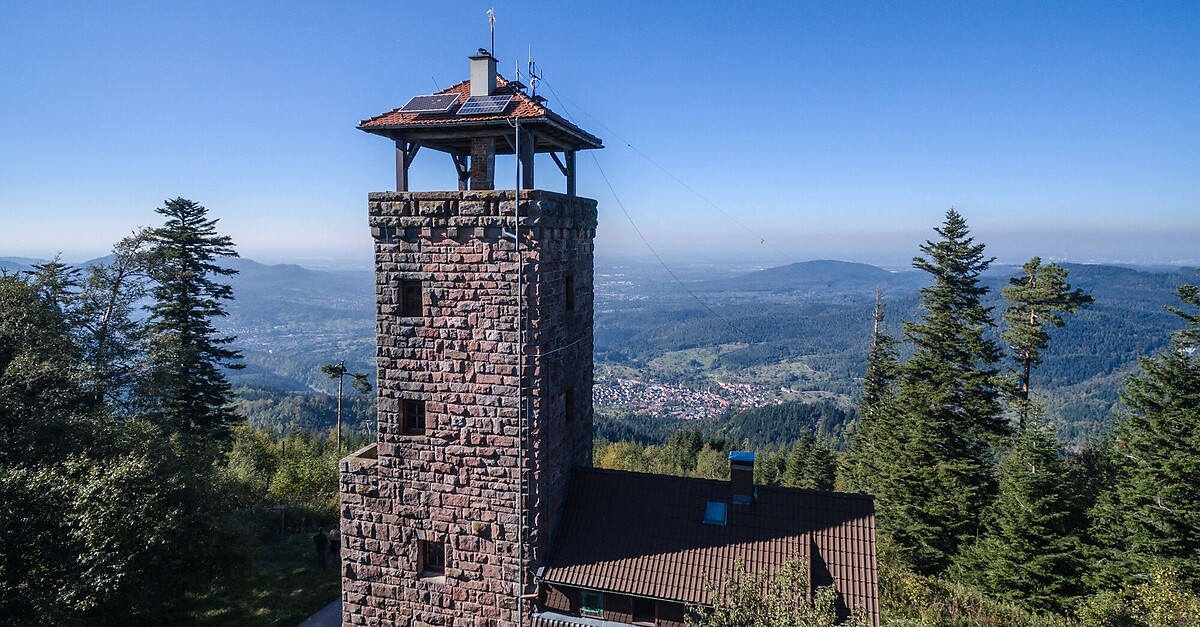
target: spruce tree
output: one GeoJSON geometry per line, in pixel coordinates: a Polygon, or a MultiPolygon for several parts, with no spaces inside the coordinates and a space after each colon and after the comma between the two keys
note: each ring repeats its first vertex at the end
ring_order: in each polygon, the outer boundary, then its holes
{"type": "Polygon", "coordinates": [[[1178,289],[1178,296],[1188,308],[1167,307],[1185,321],[1185,328],[1175,334],[1170,347],[1157,357],[1141,359],[1141,373],[1128,378],[1122,400],[1132,411],[1115,430],[1113,461],[1116,465],[1115,488],[1101,495],[1095,514],[1096,533],[1108,552],[1102,563],[1099,583],[1108,586],[1145,579],[1158,567],[1177,571],[1195,590],[1200,588],[1200,468],[1200,338],[1200,287],[1185,284],[1178,289]]]}
{"type": "Polygon", "coordinates": [[[898,448],[899,423],[895,400],[899,363],[896,341],[886,330],[886,316],[881,294],[877,291],[873,320],[872,341],[862,385],[862,398],[858,407],[859,418],[853,432],[850,446],[843,460],[843,472],[845,487],[850,491],[869,493],[878,496],[886,490],[888,461],[894,459],[898,448]]]}
{"type": "Polygon", "coordinates": [[[880,528],[895,541],[901,557],[919,573],[941,572],[957,552],[961,541],[979,532],[979,517],[994,491],[991,447],[1008,435],[1009,429],[999,410],[997,366],[1001,349],[985,335],[993,325],[990,309],[981,303],[988,290],[978,279],[994,259],[984,257],[984,245],[975,243],[962,216],[951,208],[942,227],[934,230],[941,237],[920,247],[925,256],[914,258],[914,267],[931,274],[933,284],[921,289],[921,304],[926,313],[922,321],[905,323],[905,337],[913,346],[913,355],[901,366],[897,398],[901,420],[895,436],[901,441],[896,458],[889,461],[890,477],[886,491],[879,496],[880,528]]]}
{"type": "Polygon", "coordinates": [[[152,372],[146,397],[152,417],[171,431],[207,439],[224,440],[238,417],[231,407],[231,387],[223,372],[225,368],[241,368],[239,352],[227,347],[235,338],[218,335],[213,319],[225,316],[224,302],[233,299],[232,288],[215,277],[234,275],[237,271],[217,264],[217,259],[238,256],[230,237],[216,234],[216,219],[208,219],[206,208],[190,200],[175,197],[156,211],[166,218],[165,224],[152,230],[150,274],[154,282],[149,329],[152,372]]]}
{"type": "Polygon", "coordinates": [[[1029,412],[1031,369],[1041,363],[1041,352],[1048,346],[1050,338],[1045,329],[1048,323],[1060,328],[1065,324],[1063,314],[1074,313],[1094,300],[1080,289],[1074,289],[1066,282],[1067,270],[1055,264],[1042,265],[1040,258],[1035,256],[1023,265],[1021,274],[1010,279],[1010,285],[1001,292],[1010,303],[1004,314],[1005,329],[1001,339],[1011,347],[1020,366],[1016,395],[1020,423],[1023,428],[1029,412]]]}
{"type": "Polygon", "coordinates": [[[823,490],[833,490],[836,460],[832,450],[823,443],[818,441],[810,430],[804,430],[793,445],[786,458],[784,471],[781,481],[782,486],[823,490]]]}
{"type": "Polygon", "coordinates": [[[1080,530],[1071,505],[1075,498],[1075,487],[1065,462],[1059,455],[1059,446],[1054,431],[1042,425],[1032,425],[1018,434],[1011,449],[999,465],[999,492],[987,515],[984,534],[978,543],[965,549],[959,561],[959,580],[976,585],[993,596],[1015,602],[1035,612],[1064,612],[1084,593],[1080,580],[1085,567],[1080,530]]]}

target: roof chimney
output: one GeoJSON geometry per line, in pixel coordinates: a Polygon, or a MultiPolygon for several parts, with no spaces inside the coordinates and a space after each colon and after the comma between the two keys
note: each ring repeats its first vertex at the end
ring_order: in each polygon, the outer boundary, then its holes
{"type": "Polygon", "coordinates": [[[731,451],[729,455],[732,496],[731,500],[735,504],[750,504],[754,499],[754,483],[753,476],[755,456],[755,452],[737,451],[731,451]]]}
{"type": "Polygon", "coordinates": [[[496,60],[486,49],[479,49],[477,54],[470,56],[470,96],[491,96],[497,87],[496,74],[496,60]]]}

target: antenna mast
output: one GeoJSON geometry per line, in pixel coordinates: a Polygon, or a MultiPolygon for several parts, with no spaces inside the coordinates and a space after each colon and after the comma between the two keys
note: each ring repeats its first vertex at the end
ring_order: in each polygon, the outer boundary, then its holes
{"type": "Polygon", "coordinates": [[[486,13],[489,19],[490,39],[490,53],[494,58],[495,28],[495,11],[493,6],[486,13]]]}
{"type": "Polygon", "coordinates": [[[536,64],[532,58],[532,49],[529,45],[528,58],[528,76],[530,84],[530,96],[536,96],[536,88],[541,79],[540,75],[538,72],[536,64]]]}

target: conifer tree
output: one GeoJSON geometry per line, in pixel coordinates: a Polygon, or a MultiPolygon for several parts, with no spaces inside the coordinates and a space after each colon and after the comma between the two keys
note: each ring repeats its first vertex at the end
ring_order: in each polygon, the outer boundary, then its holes
{"type": "Polygon", "coordinates": [[[994,259],[984,257],[984,245],[975,243],[962,216],[951,208],[942,227],[934,230],[941,237],[920,247],[925,256],[914,258],[914,267],[931,274],[933,284],[921,289],[921,304],[926,313],[922,321],[905,323],[905,336],[913,346],[913,355],[901,366],[897,399],[901,420],[896,437],[901,440],[896,459],[890,462],[888,489],[879,496],[880,528],[894,540],[901,556],[917,573],[941,572],[957,552],[962,540],[979,532],[979,516],[994,491],[991,448],[1010,432],[999,408],[996,364],[1001,354],[998,345],[984,334],[993,326],[990,309],[981,303],[988,290],[978,279],[994,259]]]}
{"type": "Polygon", "coordinates": [[[1011,449],[999,465],[999,490],[995,501],[988,511],[984,534],[977,544],[967,547],[958,562],[960,567],[959,580],[976,585],[995,597],[1015,602],[1035,612],[1064,612],[1084,593],[1080,581],[1085,566],[1080,532],[1071,504],[1075,497],[1070,475],[1064,461],[1059,455],[1059,444],[1053,431],[1042,425],[1032,425],[1018,434],[1011,449]]]}
{"type": "Polygon", "coordinates": [[[895,400],[896,383],[900,367],[895,339],[886,331],[886,317],[881,294],[877,291],[873,320],[872,341],[862,385],[862,398],[858,407],[859,417],[850,447],[843,461],[846,487],[850,490],[878,495],[885,491],[887,462],[894,459],[898,445],[897,439],[900,427],[895,400]]]}
{"type": "Polygon", "coordinates": [[[238,256],[230,237],[216,234],[216,219],[208,219],[206,208],[190,200],[175,197],[156,210],[167,222],[152,231],[150,274],[155,283],[149,328],[152,371],[146,397],[152,415],[170,430],[190,436],[223,440],[238,417],[230,407],[231,387],[223,373],[224,368],[241,368],[239,352],[227,347],[235,338],[218,336],[213,320],[226,315],[223,302],[233,299],[232,288],[215,277],[234,275],[237,271],[217,264],[218,258],[238,256]]]}
{"type": "Polygon", "coordinates": [[[799,438],[793,445],[786,459],[784,472],[781,481],[782,486],[823,490],[833,490],[836,460],[832,451],[822,443],[818,442],[811,431],[805,429],[799,438]]]}
{"type": "Polygon", "coordinates": [[[1010,279],[1010,285],[1001,292],[1010,303],[1004,314],[1005,329],[1001,339],[1011,347],[1020,365],[1019,379],[1015,396],[1022,429],[1029,414],[1030,383],[1032,368],[1041,363],[1041,352],[1048,346],[1050,338],[1045,329],[1048,323],[1060,328],[1064,326],[1063,314],[1074,313],[1094,300],[1080,289],[1072,290],[1066,279],[1069,271],[1055,264],[1042,265],[1040,258],[1035,256],[1023,265],[1021,274],[1010,279]]]}
{"type": "Polygon", "coordinates": [[[1107,586],[1144,579],[1158,567],[1174,570],[1195,589],[1200,588],[1200,468],[1200,338],[1200,287],[1185,284],[1176,291],[1187,308],[1167,307],[1185,321],[1185,328],[1175,334],[1170,347],[1157,357],[1141,359],[1142,373],[1128,378],[1122,399],[1132,412],[1116,429],[1113,460],[1116,465],[1115,487],[1101,496],[1095,515],[1096,533],[1107,549],[1099,583],[1107,586]]]}

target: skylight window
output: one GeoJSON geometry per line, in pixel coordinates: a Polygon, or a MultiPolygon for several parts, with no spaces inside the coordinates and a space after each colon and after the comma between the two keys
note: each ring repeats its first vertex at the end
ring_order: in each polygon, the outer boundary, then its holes
{"type": "Polygon", "coordinates": [[[710,501],[706,503],[703,523],[722,526],[726,525],[727,517],[726,503],[710,501]]]}

